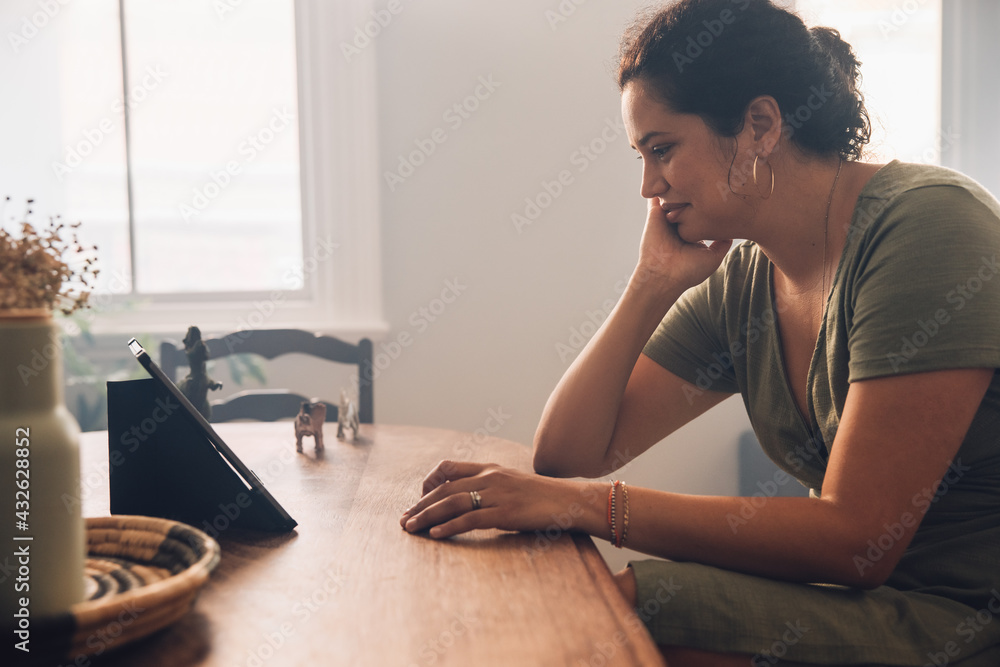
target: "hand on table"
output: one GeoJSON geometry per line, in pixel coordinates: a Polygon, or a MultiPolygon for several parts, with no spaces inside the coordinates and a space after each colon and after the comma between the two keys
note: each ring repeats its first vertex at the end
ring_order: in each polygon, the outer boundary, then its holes
{"type": "Polygon", "coordinates": [[[586,491],[578,482],[544,477],[492,464],[443,461],[424,479],[421,499],[403,514],[400,523],[410,534],[430,528],[430,537],[445,538],[475,529],[494,528],[516,531],[543,530],[553,524],[553,516],[565,514],[574,503],[585,506],[586,491]],[[480,506],[476,509],[473,491],[478,494],[480,506]]]}

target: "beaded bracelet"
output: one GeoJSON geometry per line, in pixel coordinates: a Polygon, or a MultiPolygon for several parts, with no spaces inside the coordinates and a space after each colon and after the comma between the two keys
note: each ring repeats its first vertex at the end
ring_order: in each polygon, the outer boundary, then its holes
{"type": "Polygon", "coordinates": [[[627,488],[625,482],[621,482],[621,488],[623,500],[623,526],[620,541],[615,545],[619,548],[622,548],[627,540],[629,521],[629,504],[627,488]]]}
{"type": "Polygon", "coordinates": [[[629,520],[629,505],[627,487],[626,483],[619,480],[614,480],[609,490],[608,509],[608,519],[611,529],[611,543],[618,548],[623,548],[627,539],[629,520]],[[616,527],[616,496],[620,485],[623,504],[623,511],[622,530],[620,534],[616,527]]]}
{"type": "Polygon", "coordinates": [[[608,507],[608,520],[611,530],[611,543],[615,544],[618,539],[615,524],[615,486],[613,483],[609,490],[608,507]]]}

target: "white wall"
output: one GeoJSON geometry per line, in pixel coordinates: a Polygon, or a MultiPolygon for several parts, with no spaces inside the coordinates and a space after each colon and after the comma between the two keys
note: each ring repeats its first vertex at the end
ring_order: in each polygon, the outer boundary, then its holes
{"type": "MultiPolygon", "coordinates": [[[[564,1],[561,7],[575,9],[564,21],[549,23],[561,4],[531,0],[486,3],[449,0],[403,1],[403,9],[369,46],[378,59],[381,158],[383,171],[399,171],[399,160],[440,127],[446,140],[393,191],[383,178],[382,223],[385,304],[391,342],[408,333],[413,342],[395,351],[398,355],[376,380],[376,420],[473,430],[487,427],[491,409],[510,415],[495,434],[529,445],[548,395],[572,359],[558,344],[579,347],[584,339],[572,332],[593,333],[591,318],[601,320],[634,264],[646,206],[639,194],[640,165],[620,128],[620,101],[613,75],[619,35],[643,2],[614,0],[564,1]],[[565,169],[573,179],[532,224],[516,230],[511,214],[525,215],[526,197],[534,198],[565,169]],[[458,127],[444,112],[475,92],[481,77],[499,84],[458,127]],[[464,287],[452,304],[435,303],[450,279],[464,287]],[[444,307],[434,322],[422,322],[419,308],[444,307]],[[592,162],[577,151],[592,142],[601,153],[592,162]]],[[[736,493],[736,439],[748,425],[740,400],[735,398],[671,438],[620,475],[627,482],[686,492],[729,494],[736,493]]],[[[623,563],[621,554],[613,555],[615,567],[623,563]]]]}
{"type": "MultiPolygon", "coordinates": [[[[434,426],[470,432],[495,428],[495,434],[529,446],[546,398],[578,350],[607,313],[633,267],[646,207],[639,194],[640,166],[621,129],[619,99],[614,74],[618,37],[643,2],[628,0],[508,0],[504,2],[463,2],[459,0],[399,0],[400,9],[350,63],[375,62],[378,74],[380,160],[384,171],[398,171],[400,159],[435,137],[444,139],[403,182],[381,183],[383,292],[389,335],[375,346],[383,367],[375,381],[376,421],[434,426]],[[526,197],[548,205],[532,223],[517,230],[511,214],[527,216],[526,197]],[[565,171],[561,192],[548,203],[544,182],[556,182],[565,171]],[[477,93],[484,99],[470,98],[467,118],[446,111],[477,93]],[[459,285],[457,296],[447,292],[450,280],[459,285]],[[592,161],[580,149],[590,146],[592,161]]],[[[627,482],[685,492],[736,493],[736,441],[747,424],[739,399],[729,401],[620,473],[627,482]]],[[[345,377],[304,359],[266,364],[269,383],[334,400],[345,377]]],[[[118,360],[120,376],[136,372],[120,336],[100,338],[92,356],[118,360]]],[[[330,25],[330,41],[350,44],[363,25],[330,25]]],[[[226,383],[224,394],[241,389],[230,378],[224,362],[217,362],[211,374],[226,383]]],[[[19,116],[7,113],[9,127],[22,127],[19,116]]],[[[371,0],[376,11],[385,10],[390,0],[371,0]]],[[[7,67],[3,59],[5,80],[19,81],[7,67]]],[[[187,323],[182,323],[172,335],[181,339],[187,323]]],[[[329,49],[330,57],[342,57],[341,49],[329,49]]],[[[47,32],[35,45],[56,34],[47,32]]]]}

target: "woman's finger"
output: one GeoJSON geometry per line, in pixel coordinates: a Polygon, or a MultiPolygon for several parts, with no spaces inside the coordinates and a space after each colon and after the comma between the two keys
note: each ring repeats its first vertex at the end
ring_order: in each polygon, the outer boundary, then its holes
{"type": "Polygon", "coordinates": [[[446,482],[453,481],[475,475],[492,464],[469,462],[459,462],[444,460],[439,463],[424,480],[422,484],[422,495],[425,495],[446,482]]]}
{"type": "Polygon", "coordinates": [[[476,529],[496,528],[503,519],[504,512],[499,508],[486,508],[462,514],[444,523],[431,528],[429,534],[433,539],[444,539],[476,529]]]}
{"type": "Polygon", "coordinates": [[[409,520],[431,506],[452,495],[464,495],[469,509],[473,506],[469,492],[476,489],[478,481],[467,476],[453,481],[443,482],[438,486],[433,488],[422,496],[420,500],[410,508],[405,511],[401,520],[401,525],[406,528],[409,520]]]}
{"type": "MultiPolygon", "coordinates": [[[[464,514],[479,510],[474,509],[474,504],[471,493],[467,491],[459,491],[434,499],[430,499],[424,507],[416,509],[406,521],[403,527],[409,532],[417,532],[444,523],[464,514]]],[[[445,487],[439,487],[432,495],[433,495],[445,487]]],[[[449,488],[456,485],[448,485],[449,488]]]]}

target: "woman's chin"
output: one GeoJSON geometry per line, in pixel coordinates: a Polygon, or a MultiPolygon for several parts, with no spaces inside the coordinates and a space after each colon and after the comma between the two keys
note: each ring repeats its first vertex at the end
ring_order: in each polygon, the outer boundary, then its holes
{"type": "Polygon", "coordinates": [[[685,225],[682,223],[677,225],[676,231],[680,238],[687,243],[694,244],[703,242],[710,243],[712,240],[706,238],[705,235],[689,225],[685,225]]]}
{"type": "Polygon", "coordinates": [[[676,231],[681,240],[690,244],[698,244],[702,243],[709,245],[715,241],[720,240],[730,240],[727,238],[724,239],[716,233],[714,233],[710,230],[700,229],[696,226],[689,223],[678,223],[676,226],[676,231]]]}

